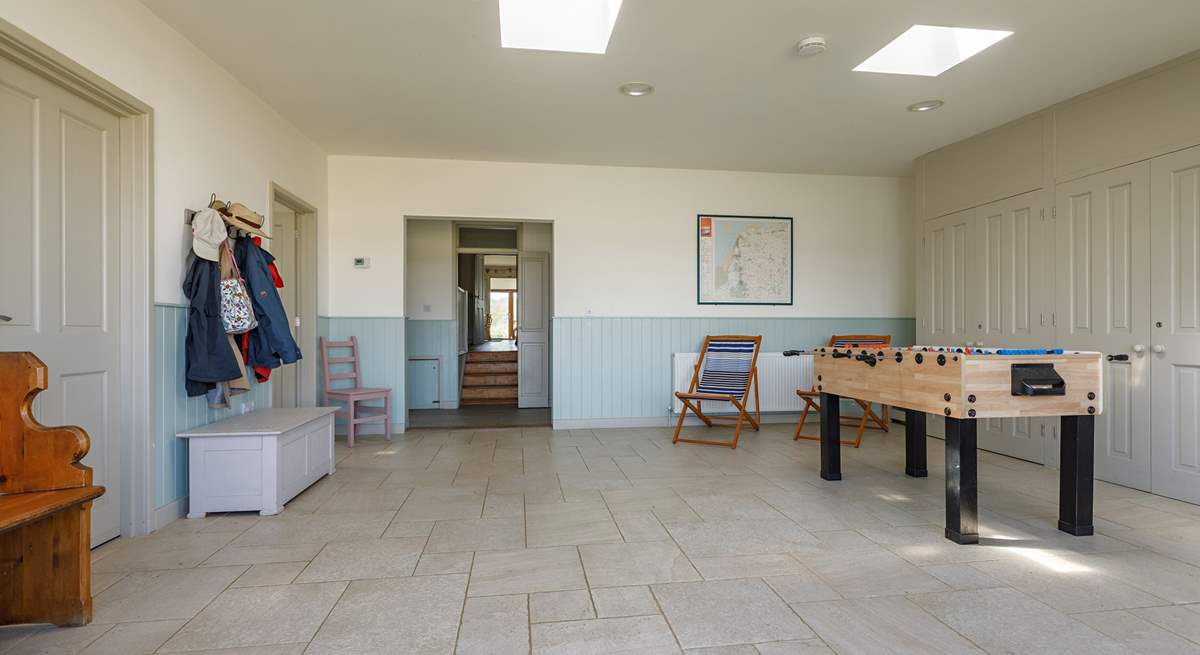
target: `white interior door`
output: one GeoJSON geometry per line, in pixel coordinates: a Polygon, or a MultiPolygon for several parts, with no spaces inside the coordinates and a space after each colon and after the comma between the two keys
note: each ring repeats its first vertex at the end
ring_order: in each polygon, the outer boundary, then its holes
{"type": "Polygon", "coordinates": [[[120,535],[120,376],[120,256],[120,134],[118,117],[4,60],[0,62],[0,210],[4,232],[0,244],[0,316],[0,351],[32,351],[48,366],[48,388],[34,405],[35,417],[46,425],[81,425],[90,436],[90,450],[83,462],[94,469],[94,482],[108,489],[92,506],[92,541],[95,545],[120,535]]]}
{"type": "Polygon", "coordinates": [[[1152,492],[1194,503],[1200,503],[1200,146],[1153,159],[1150,165],[1153,252],[1151,306],[1151,363],[1153,392],[1152,413],[1152,492]]]}
{"type": "MultiPolygon", "coordinates": [[[[297,343],[301,343],[300,331],[304,327],[296,325],[300,298],[298,288],[300,283],[298,238],[299,233],[295,211],[274,201],[271,208],[272,220],[271,239],[264,241],[273,256],[278,270],[284,282],[284,287],[278,290],[289,326],[297,343]]],[[[299,406],[298,385],[298,363],[280,366],[271,375],[273,407],[291,408],[299,406]]]]}
{"type": "Polygon", "coordinates": [[[518,365],[518,406],[522,408],[547,407],[549,403],[549,288],[550,284],[549,257],[548,253],[521,252],[518,256],[518,365]]]}
{"type": "Polygon", "coordinates": [[[924,240],[924,274],[929,293],[928,315],[922,318],[922,336],[928,338],[927,343],[920,345],[965,345],[968,335],[968,268],[970,241],[969,237],[972,209],[925,222],[924,240]]]}
{"type": "MultiPolygon", "coordinates": [[[[1065,348],[1096,351],[1116,355],[1128,355],[1128,361],[1111,361],[1104,367],[1105,409],[1096,422],[1095,474],[1096,478],[1149,491],[1151,483],[1151,446],[1150,377],[1151,359],[1145,349],[1150,340],[1150,300],[1147,290],[1165,280],[1158,275],[1150,277],[1150,162],[1141,162],[1061,184],[1056,188],[1056,292],[1055,317],[1058,344],[1065,348]]],[[[1156,260],[1163,261],[1162,253],[1156,249],[1156,260]]]]}
{"type": "MultiPolygon", "coordinates": [[[[969,315],[969,345],[995,347],[1045,346],[1054,338],[1047,313],[1038,310],[1049,305],[1052,294],[1045,281],[1052,278],[1053,270],[1045,271],[1051,250],[1046,249],[1048,229],[1041,190],[987,204],[975,210],[971,224],[970,291],[966,296],[975,303],[969,315]]],[[[992,418],[979,421],[977,428],[979,448],[1039,463],[1045,462],[1045,440],[1041,420],[1026,418],[992,418]]]]}

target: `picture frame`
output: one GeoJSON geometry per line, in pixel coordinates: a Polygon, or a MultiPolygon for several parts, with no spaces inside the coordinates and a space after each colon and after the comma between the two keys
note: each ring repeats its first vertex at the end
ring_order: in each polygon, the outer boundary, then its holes
{"type": "Polygon", "coordinates": [[[698,214],[696,226],[696,296],[698,305],[767,305],[789,306],[794,304],[794,234],[792,217],[715,214],[698,214]]]}

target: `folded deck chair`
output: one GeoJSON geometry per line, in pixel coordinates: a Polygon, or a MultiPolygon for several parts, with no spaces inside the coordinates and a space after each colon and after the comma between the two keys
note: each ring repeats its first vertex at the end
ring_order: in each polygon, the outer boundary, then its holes
{"type": "MultiPolygon", "coordinates": [[[[890,414],[888,405],[882,406],[881,416],[873,411],[870,403],[857,399],[850,399],[862,408],[863,414],[859,417],[842,417],[842,425],[857,425],[857,434],[855,440],[841,440],[842,444],[860,447],[863,434],[869,422],[885,432],[889,431],[888,423],[890,414]]],[[[827,347],[875,349],[890,347],[890,335],[832,335],[827,347]]],[[[819,411],[820,407],[816,399],[820,394],[815,388],[795,391],[804,400],[804,407],[794,433],[794,440],[802,439],[819,441],[821,438],[800,434],[810,410],[819,411]]]]}
{"type": "Polygon", "coordinates": [[[759,430],[760,414],[756,363],[761,343],[761,336],[706,336],[688,392],[676,392],[675,396],[683,403],[672,443],[681,442],[736,447],[744,421],[756,430],[759,430]],[[690,408],[709,428],[715,425],[734,426],[732,441],[717,441],[681,438],[680,434],[686,414],[690,408]],[[707,416],[701,408],[704,400],[723,401],[732,404],[738,413],[736,418],[707,416]],[[748,401],[752,386],[755,409],[753,417],[747,411],[748,401]]]}

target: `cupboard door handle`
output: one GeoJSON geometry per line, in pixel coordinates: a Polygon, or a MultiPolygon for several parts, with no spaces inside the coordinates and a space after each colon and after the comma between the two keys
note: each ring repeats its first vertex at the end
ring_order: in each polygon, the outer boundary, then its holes
{"type": "Polygon", "coordinates": [[[1145,345],[1140,344],[1136,344],[1132,346],[1132,352],[1139,354],[1144,353],[1146,349],[1145,345]]]}
{"type": "Polygon", "coordinates": [[[0,322],[9,322],[13,319],[11,317],[6,315],[0,314],[0,322]]]}
{"type": "Polygon", "coordinates": [[[1166,348],[1164,345],[1157,344],[1152,347],[1154,353],[1161,353],[1165,352],[1166,348]]]}

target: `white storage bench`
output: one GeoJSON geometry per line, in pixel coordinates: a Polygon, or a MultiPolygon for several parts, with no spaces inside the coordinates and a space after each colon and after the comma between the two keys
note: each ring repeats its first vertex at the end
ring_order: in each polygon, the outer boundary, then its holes
{"type": "Polygon", "coordinates": [[[325,475],[335,472],[333,452],[334,407],[309,407],[289,409],[264,409],[226,419],[178,433],[176,437],[189,439],[189,518],[202,518],[209,512],[245,511],[256,510],[262,515],[273,515],[282,511],[284,504],[325,475]]]}

